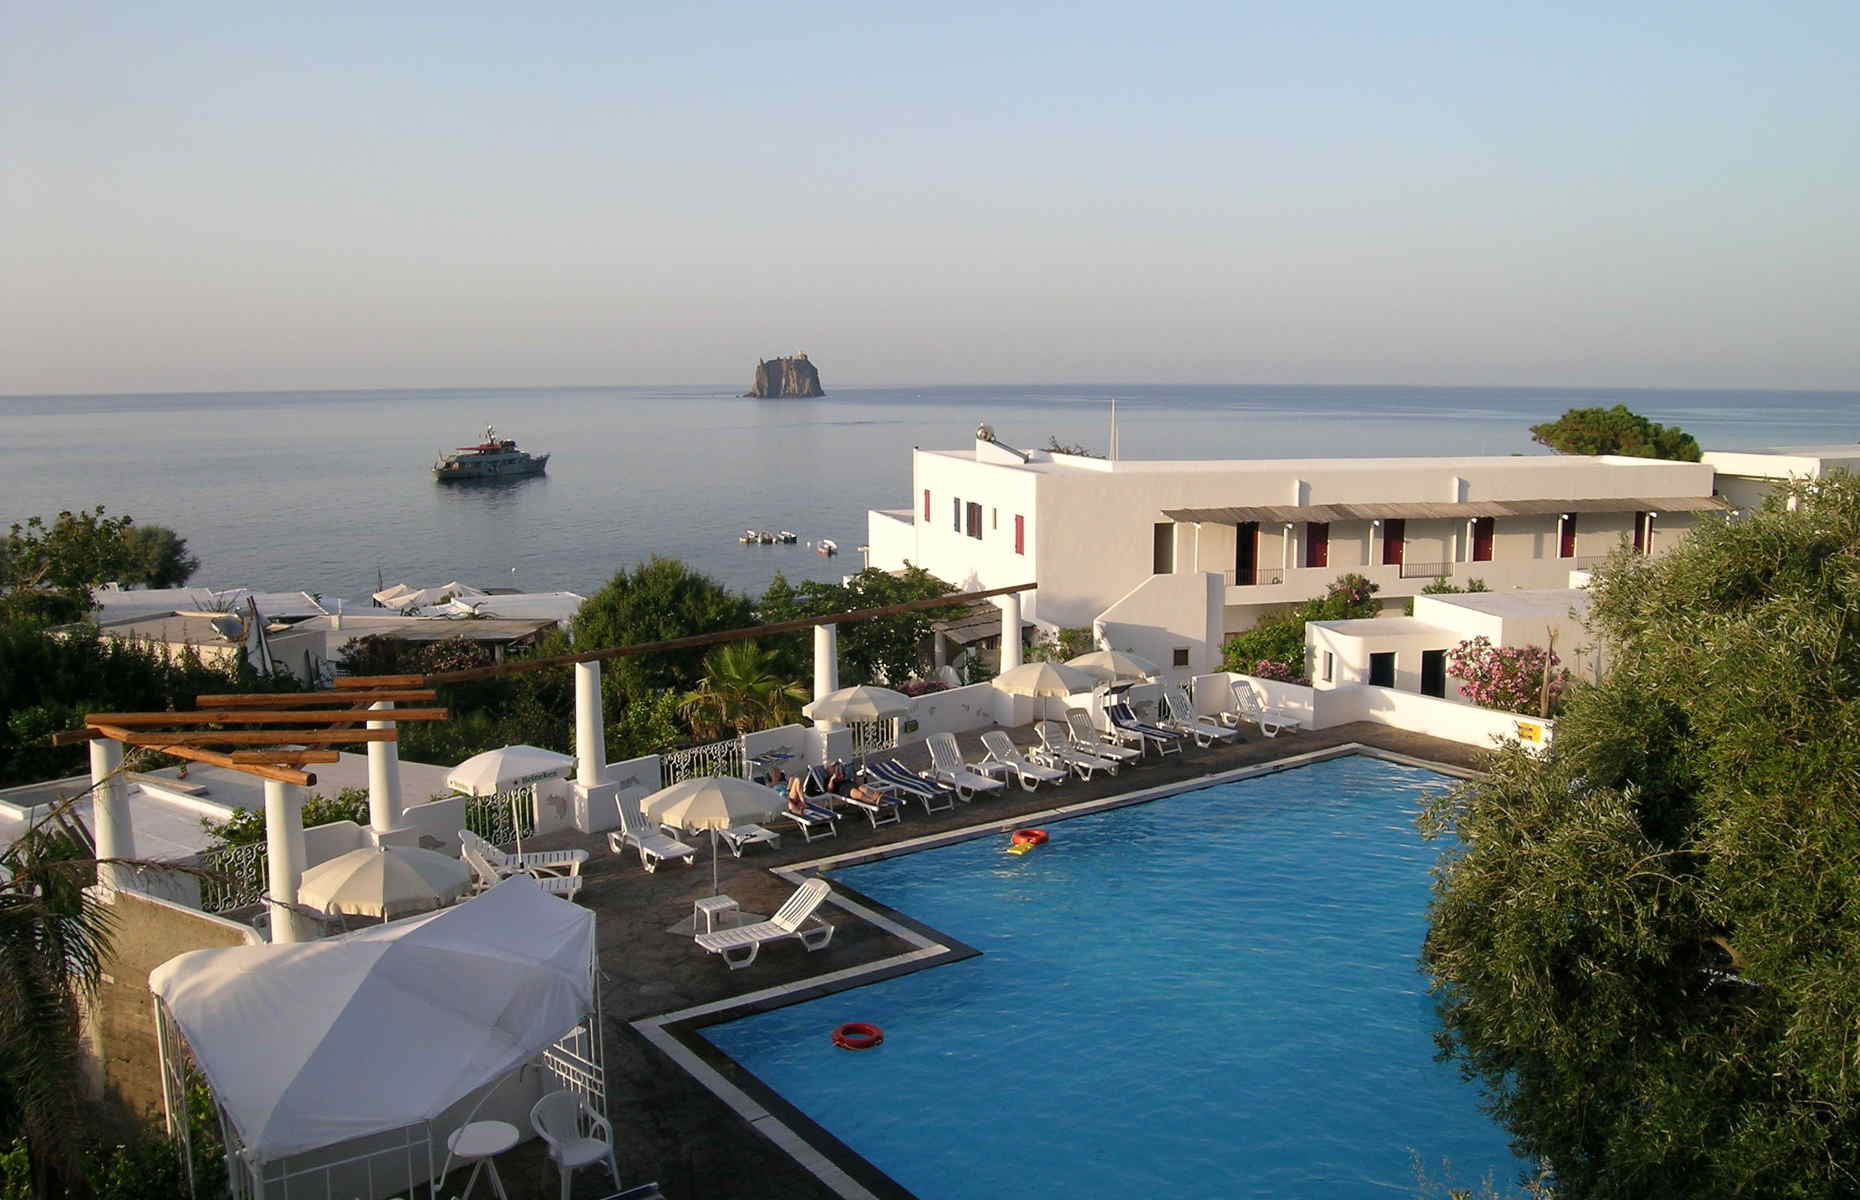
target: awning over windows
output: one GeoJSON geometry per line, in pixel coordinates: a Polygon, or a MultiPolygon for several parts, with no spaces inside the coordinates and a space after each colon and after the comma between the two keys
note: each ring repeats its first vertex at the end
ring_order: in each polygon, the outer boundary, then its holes
{"type": "Polygon", "coordinates": [[[1176,523],[1288,523],[1407,519],[1462,519],[1555,515],[1564,513],[1677,512],[1729,511],[1731,505],[1715,495],[1659,498],[1621,498],[1574,500],[1534,499],[1504,501],[1357,503],[1290,506],[1250,506],[1168,509],[1162,515],[1176,523]]]}

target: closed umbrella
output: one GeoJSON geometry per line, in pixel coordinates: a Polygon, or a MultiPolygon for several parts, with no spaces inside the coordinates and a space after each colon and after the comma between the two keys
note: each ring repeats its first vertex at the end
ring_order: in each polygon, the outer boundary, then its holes
{"type": "Polygon", "coordinates": [[[1160,669],[1156,664],[1139,656],[1113,649],[1090,652],[1068,660],[1065,665],[1094,674],[1103,683],[1115,683],[1147,678],[1157,674],[1160,669]]]}
{"type": "Polygon", "coordinates": [[[1091,691],[1098,680],[1090,673],[1070,666],[1044,661],[1038,661],[1013,668],[994,678],[991,685],[1002,692],[1041,698],[1041,716],[1045,715],[1045,700],[1050,697],[1065,697],[1075,693],[1091,691]]]}
{"type": "MultiPolygon", "coordinates": [[[[574,771],[577,760],[571,756],[528,745],[508,745],[499,749],[480,753],[459,764],[447,775],[447,786],[458,792],[475,796],[492,796],[520,789],[548,779],[566,777],[574,771]]],[[[512,796],[513,824],[516,829],[516,851],[521,855],[521,821],[516,811],[516,798],[512,796]]]]}
{"type": "Polygon", "coordinates": [[[713,849],[713,894],[717,894],[717,831],[771,819],[781,812],[785,800],[773,789],[741,778],[728,776],[704,776],[685,780],[643,797],[639,802],[641,812],[650,821],[691,831],[710,830],[713,849]]]}
{"type": "Polygon", "coordinates": [[[383,847],[352,850],[304,872],[298,889],[298,902],[333,915],[377,916],[387,920],[435,909],[458,899],[470,888],[471,872],[464,863],[447,855],[413,847],[383,847]]]}

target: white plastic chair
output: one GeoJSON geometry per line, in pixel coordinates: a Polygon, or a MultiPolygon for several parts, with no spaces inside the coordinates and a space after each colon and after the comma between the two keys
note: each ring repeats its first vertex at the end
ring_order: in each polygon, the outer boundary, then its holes
{"type": "Polygon", "coordinates": [[[613,1149],[611,1125],[592,1111],[582,1096],[567,1090],[558,1090],[544,1096],[531,1108],[530,1123],[547,1146],[549,1157],[557,1165],[560,1177],[560,1200],[570,1200],[572,1175],[575,1170],[605,1160],[616,1188],[621,1186],[613,1149]]]}

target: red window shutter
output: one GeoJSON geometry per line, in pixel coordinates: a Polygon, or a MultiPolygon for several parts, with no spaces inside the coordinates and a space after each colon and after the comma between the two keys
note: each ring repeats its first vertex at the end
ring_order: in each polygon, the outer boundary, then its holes
{"type": "Polygon", "coordinates": [[[1017,514],[1014,518],[1014,552],[1019,555],[1025,555],[1025,539],[1024,516],[1017,514]]]}
{"type": "Polygon", "coordinates": [[[927,523],[931,518],[931,494],[929,489],[923,489],[923,518],[927,523]]]}

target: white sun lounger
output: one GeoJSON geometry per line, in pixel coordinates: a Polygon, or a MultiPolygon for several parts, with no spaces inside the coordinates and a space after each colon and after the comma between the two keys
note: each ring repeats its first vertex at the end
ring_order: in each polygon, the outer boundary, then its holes
{"type": "Polygon", "coordinates": [[[1198,746],[1205,748],[1217,741],[1227,742],[1238,740],[1239,731],[1211,721],[1204,720],[1195,711],[1183,687],[1175,686],[1164,690],[1164,701],[1170,717],[1161,723],[1163,727],[1179,731],[1193,738],[1198,746]]]}
{"type": "Polygon", "coordinates": [[[692,846],[653,829],[637,808],[637,801],[625,796],[616,796],[616,806],[620,820],[620,828],[608,834],[610,852],[623,855],[629,845],[637,849],[642,865],[647,872],[655,872],[661,860],[681,858],[690,866],[694,866],[697,852],[692,846]]]}
{"type": "Polygon", "coordinates": [[[927,816],[939,811],[953,810],[956,803],[956,792],[952,789],[913,773],[895,759],[868,763],[868,773],[900,794],[918,799],[923,805],[927,816]]]}
{"type": "Polygon", "coordinates": [[[1284,729],[1299,730],[1303,723],[1301,719],[1281,710],[1262,707],[1248,684],[1234,679],[1230,685],[1235,704],[1234,716],[1236,724],[1243,721],[1255,724],[1263,735],[1269,738],[1275,737],[1284,729]]]}
{"type": "Polygon", "coordinates": [[[496,846],[469,830],[461,830],[459,835],[462,846],[475,851],[502,877],[517,873],[528,873],[534,875],[578,875],[582,864],[589,859],[587,850],[571,849],[526,852],[520,855],[499,850],[496,846]]]}
{"type": "Polygon", "coordinates": [[[978,792],[997,793],[1006,789],[1005,781],[974,770],[962,758],[953,732],[941,732],[931,736],[927,741],[932,763],[932,778],[955,789],[959,798],[970,802],[978,792]]]}
{"type": "MultiPolygon", "coordinates": [[[[885,793],[875,802],[832,791],[827,785],[830,776],[828,769],[821,764],[809,768],[804,787],[806,795],[819,797],[826,806],[833,807],[842,802],[864,812],[874,829],[882,825],[901,822],[901,803],[885,793]]],[[[875,780],[869,786],[876,792],[881,790],[882,783],[875,780]]]]}
{"type": "Polygon", "coordinates": [[[1155,746],[1160,756],[1172,753],[1180,754],[1184,734],[1141,720],[1128,703],[1121,701],[1106,707],[1106,716],[1114,728],[1140,736],[1142,744],[1155,746]]]}
{"type": "Polygon", "coordinates": [[[763,944],[795,937],[809,951],[822,949],[830,942],[834,927],[815,915],[815,911],[831,892],[829,885],[821,879],[811,879],[803,883],[771,919],[749,925],[729,927],[695,935],[697,944],[707,951],[720,954],[731,969],[742,969],[752,964],[763,944]]]}
{"type": "Polygon", "coordinates": [[[1091,754],[1120,763],[1129,763],[1141,760],[1143,753],[1143,735],[1114,729],[1102,731],[1094,728],[1085,712],[1078,709],[1068,709],[1065,716],[1073,745],[1091,754]],[[1134,738],[1136,745],[1134,749],[1122,743],[1134,738]]]}
{"type": "Polygon", "coordinates": [[[1041,721],[1036,724],[1036,733],[1041,741],[1041,747],[1035,753],[1036,758],[1051,765],[1069,768],[1083,780],[1089,780],[1094,772],[1101,771],[1116,775],[1119,765],[1116,760],[1102,756],[1073,744],[1066,726],[1054,721],[1041,721]]]}
{"type": "Polygon", "coordinates": [[[1005,731],[991,730],[981,734],[981,741],[987,754],[987,760],[1006,764],[1014,773],[1024,790],[1034,791],[1041,782],[1063,783],[1070,775],[1067,769],[1041,765],[1029,761],[1013,743],[1005,731]]]}
{"type": "MultiPolygon", "coordinates": [[[[476,892],[483,892],[501,883],[506,876],[470,846],[463,846],[461,858],[473,872],[476,892]]],[[[529,875],[545,893],[573,901],[584,882],[580,875],[540,875],[529,871],[517,872],[529,875]]]]}

